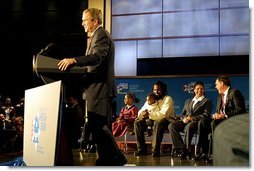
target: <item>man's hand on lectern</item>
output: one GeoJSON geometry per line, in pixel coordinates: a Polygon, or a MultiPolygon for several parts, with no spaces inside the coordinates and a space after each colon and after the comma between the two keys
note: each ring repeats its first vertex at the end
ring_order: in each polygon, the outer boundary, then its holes
{"type": "Polygon", "coordinates": [[[58,68],[62,71],[64,71],[71,65],[76,64],[76,60],[73,58],[66,58],[62,60],[57,64],[58,68]]]}

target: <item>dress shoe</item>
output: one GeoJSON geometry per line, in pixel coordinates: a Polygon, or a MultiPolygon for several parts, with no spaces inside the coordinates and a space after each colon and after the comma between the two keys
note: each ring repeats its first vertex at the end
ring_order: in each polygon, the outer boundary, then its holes
{"type": "Polygon", "coordinates": [[[191,158],[191,152],[187,150],[183,150],[183,151],[180,156],[182,160],[183,159],[186,159],[191,158]]]}
{"type": "Polygon", "coordinates": [[[160,157],[160,153],[158,152],[153,152],[152,155],[152,157],[160,157]]]}
{"type": "Polygon", "coordinates": [[[213,156],[211,154],[206,161],[205,159],[205,162],[209,163],[213,163],[213,156]]]}
{"type": "Polygon", "coordinates": [[[89,152],[90,148],[90,144],[87,144],[84,150],[84,152],[89,152]]]}
{"type": "Polygon", "coordinates": [[[135,156],[146,155],[147,155],[147,152],[143,151],[138,151],[134,153],[135,156]]]}
{"type": "Polygon", "coordinates": [[[135,135],[135,133],[136,132],[132,131],[128,134],[133,135],[135,135]]]}
{"type": "Polygon", "coordinates": [[[118,160],[120,159],[116,160],[105,160],[97,159],[95,165],[98,166],[122,166],[126,164],[127,164],[127,159],[126,158],[124,159],[118,160]]]}
{"type": "Polygon", "coordinates": [[[202,160],[201,159],[201,156],[204,154],[201,153],[199,154],[198,155],[193,157],[193,160],[198,161],[202,160]]]}
{"type": "Polygon", "coordinates": [[[203,153],[202,153],[197,156],[193,158],[193,159],[197,161],[201,161],[206,162],[209,158],[207,154],[203,153]]]}
{"type": "Polygon", "coordinates": [[[96,160],[96,161],[95,165],[98,166],[122,166],[126,164],[127,164],[128,161],[127,160],[125,156],[121,153],[118,154],[118,155],[113,158],[109,159],[108,158],[103,160],[103,159],[100,158],[96,160]]]}
{"type": "Polygon", "coordinates": [[[173,150],[170,155],[173,157],[180,157],[181,156],[181,152],[174,150],[173,150]]]}
{"type": "Polygon", "coordinates": [[[88,151],[90,153],[95,153],[96,151],[96,145],[94,144],[95,145],[90,145],[90,147],[88,151]]]}
{"type": "Polygon", "coordinates": [[[147,138],[148,137],[152,136],[152,129],[147,129],[146,136],[147,134],[147,138]]]}

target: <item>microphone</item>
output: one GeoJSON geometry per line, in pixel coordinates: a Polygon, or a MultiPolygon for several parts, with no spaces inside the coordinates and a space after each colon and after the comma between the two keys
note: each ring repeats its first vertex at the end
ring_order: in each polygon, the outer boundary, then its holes
{"type": "Polygon", "coordinates": [[[47,52],[48,50],[55,46],[53,43],[48,44],[44,49],[43,49],[37,54],[40,55],[47,52]]]}

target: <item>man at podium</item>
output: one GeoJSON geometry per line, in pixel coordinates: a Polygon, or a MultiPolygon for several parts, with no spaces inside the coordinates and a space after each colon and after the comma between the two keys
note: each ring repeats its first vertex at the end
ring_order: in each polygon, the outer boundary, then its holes
{"type": "Polygon", "coordinates": [[[113,99],[116,95],[116,91],[114,69],[114,62],[115,50],[114,43],[110,35],[102,26],[102,15],[101,10],[93,8],[85,9],[82,16],[82,25],[87,33],[91,33],[87,46],[86,55],[72,58],[66,58],[60,61],[57,65],[60,70],[64,71],[73,66],[86,66],[87,71],[84,76],[84,84],[83,99],[87,102],[88,120],[88,124],[91,130],[95,142],[97,146],[98,159],[96,161],[96,165],[101,166],[119,166],[127,163],[127,159],[119,149],[113,136],[111,129],[112,107],[113,99]]]}

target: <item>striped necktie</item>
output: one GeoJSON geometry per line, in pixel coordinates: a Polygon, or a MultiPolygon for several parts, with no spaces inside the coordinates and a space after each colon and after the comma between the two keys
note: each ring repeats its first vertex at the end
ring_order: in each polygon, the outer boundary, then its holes
{"type": "Polygon", "coordinates": [[[224,98],[224,94],[222,94],[221,97],[221,101],[220,114],[225,114],[225,111],[224,113],[225,109],[225,105],[224,98]]]}

